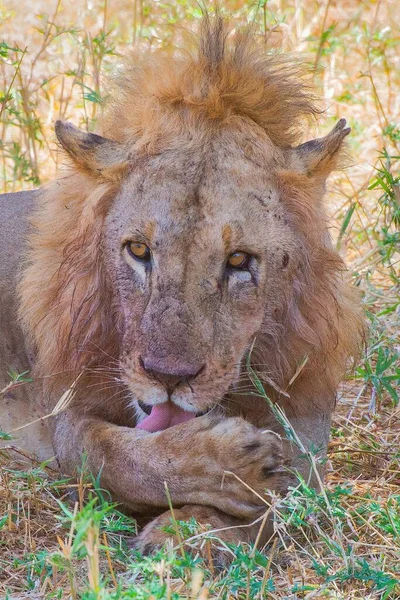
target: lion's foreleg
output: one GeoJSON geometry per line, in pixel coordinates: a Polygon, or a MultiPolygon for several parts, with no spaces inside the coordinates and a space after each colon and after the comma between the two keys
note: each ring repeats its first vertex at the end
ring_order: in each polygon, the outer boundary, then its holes
{"type": "Polygon", "coordinates": [[[54,425],[53,438],[58,460],[63,471],[71,473],[82,463],[82,455],[86,453],[89,469],[96,475],[101,474],[101,484],[110,491],[115,499],[123,503],[135,512],[159,512],[168,508],[167,487],[174,506],[179,507],[187,504],[212,506],[226,513],[239,518],[251,518],[259,513],[266,487],[275,490],[280,484],[282,453],[280,441],[276,435],[259,430],[240,418],[221,419],[207,415],[157,433],[150,434],[139,429],[118,426],[100,419],[75,413],[71,410],[59,415],[54,425]],[[235,473],[236,477],[231,474],[223,474],[227,471],[235,473]]]}

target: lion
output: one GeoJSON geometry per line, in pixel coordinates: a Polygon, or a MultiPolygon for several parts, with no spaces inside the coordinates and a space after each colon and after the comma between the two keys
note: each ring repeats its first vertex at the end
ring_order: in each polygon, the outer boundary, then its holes
{"type": "Polygon", "coordinates": [[[220,534],[230,541],[254,541],[260,524],[249,526],[265,511],[265,491],[285,493],[296,470],[314,486],[319,480],[300,448],[284,445],[283,429],[266,399],[256,393],[248,364],[263,384],[267,397],[283,411],[305,447],[316,454],[322,478],[336,391],[349,360],[357,354],[364,330],[358,294],[347,282],[343,261],[332,246],[322,201],[328,175],[340,165],[344,140],[350,131],[342,118],[327,136],[302,143],[304,125],[319,112],[300,65],[283,56],[267,52],[250,29],[230,35],[223,18],[204,16],[197,47],[168,55],[158,50],[131,56],[113,82],[101,124],[101,135],[81,131],[68,122],[56,121],[56,135],[70,163],[55,182],[40,190],[1,196],[3,255],[0,267],[2,302],[1,376],[10,368],[31,372],[34,383],[12,388],[2,399],[2,430],[16,430],[16,443],[43,459],[55,456],[61,472],[73,475],[86,455],[88,466],[114,498],[133,513],[151,519],[137,540],[143,552],[162,544],[167,534],[159,528],[171,520],[166,485],[178,519],[191,518],[222,530],[220,534]],[[53,410],[68,389],[68,404],[59,412],[53,410]]]}

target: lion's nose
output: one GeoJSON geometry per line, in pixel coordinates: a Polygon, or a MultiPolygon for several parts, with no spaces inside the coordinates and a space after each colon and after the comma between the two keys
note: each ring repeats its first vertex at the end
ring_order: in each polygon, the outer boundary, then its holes
{"type": "Polygon", "coordinates": [[[164,385],[169,393],[173,391],[181,381],[186,381],[195,379],[204,369],[205,365],[201,365],[198,363],[188,364],[180,364],[176,366],[171,366],[160,360],[149,358],[141,358],[140,361],[145,371],[164,385]]]}

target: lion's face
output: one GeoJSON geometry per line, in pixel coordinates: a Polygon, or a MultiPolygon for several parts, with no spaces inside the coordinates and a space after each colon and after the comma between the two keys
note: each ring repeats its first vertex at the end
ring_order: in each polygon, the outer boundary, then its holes
{"type": "MultiPolygon", "coordinates": [[[[90,369],[79,385],[90,395],[81,406],[113,407],[115,367],[135,399],[153,407],[149,416],[154,430],[158,419],[166,426],[219,404],[232,384],[238,382],[244,356],[255,340],[252,364],[273,389],[289,389],[296,404],[318,402],[319,392],[306,386],[314,372],[324,378],[318,389],[334,390],[349,355],[356,349],[361,319],[338,273],[344,265],[327,241],[329,237],[321,201],[329,173],[340,164],[341,147],[350,130],[342,118],[328,135],[301,144],[305,120],[319,112],[297,62],[291,66],[285,57],[265,52],[265,42],[242,32],[230,37],[219,18],[211,28],[206,18],[197,51],[169,55],[156,51],[133,56],[117,74],[101,124],[102,136],[82,131],[67,122],[56,122],[56,135],[73,166],[42,194],[29,241],[30,251],[20,290],[21,302],[19,313],[29,340],[36,349],[36,375],[47,381],[48,374],[57,373],[55,385],[64,391],[86,369],[90,369]],[[307,367],[298,378],[297,368],[307,356],[307,367]]],[[[115,422],[126,393],[125,384],[118,392],[118,403],[110,418],[115,422]]],[[[49,398],[58,397],[49,382],[49,398]]]]}
{"type": "Polygon", "coordinates": [[[241,361],[260,330],[282,312],[286,288],[299,243],[290,227],[273,178],[273,170],[282,158],[264,139],[264,156],[270,156],[269,163],[259,164],[241,150],[240,138],[215,143],[206,153],[166,153],[141,164],[126,179],[106,219],[105,253],[108,271],[115,293],[115,306],[123,315],[121,362],[125,380],[135,399],[147,406],[166,402],[169,398],[177,405],[189,411],[201,413],[217,403],[239,375],[241,361]]]}

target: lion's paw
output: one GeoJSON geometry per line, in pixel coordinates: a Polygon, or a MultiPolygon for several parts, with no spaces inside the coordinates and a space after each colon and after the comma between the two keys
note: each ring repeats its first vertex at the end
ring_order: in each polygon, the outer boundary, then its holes
{"type": "MultiPolygon", "coordinates": [[[[213,434],[217,437],[218,441],[216,448],[219,457],[219,461],[225,472],[230,472],[259,494],[264,494],[266,488],[273,489],[279,488],[278,481],[282,476],[284,460],[284,453],[281,438],[275,433],[259,429],[247,422],[241,418],[231,418],[217,424],[214,428],[213,434]]],[[[248,496],[245,486],[241,485],[238,495],[243,494],[243,501],[248,496]]],[[[232,480],[232,474],[225,479],[226,483],[232,480]]]]}
{"type": "Polygon", "coordinates": [[[220,423],[216,428],[216,432],[220,437],[220,445],[225,438],[228,443],[228,447],[224,449],[234,468],[245,469],[252,465],[259,465],[267,477],[268,472],[278,469],[282,463],[283,458],[281,438],[277,434],[259,429],[246,421],[240,417],[236,417],[220,423]]]}
{"type": "Polygon", "coordinates": [[[132,541],[130,545],[132,549],[137,550],[143,555],[148,555],[153,554],[159,550],[164,546],[168,539],[172,539],[174,545],[178,542],[177,538],[172,534],[165,531],[164,528],[168,527],[171,531],[171,514],[169,511],[156,518],[146,525],[139,535],[132,541]]]}
{"type": "Polygon", "coordinates": [[[169,539],[175,549],[183,547],[186,552],[202,555],[205,560],[212,563],[213,567],[219,568],[226,567],[234,556],[226,544],[237,544],[249,540],[249,531],[247,527],[242,528],[237,520],[221,513],[210,507],[189,505],[174,510],[174,514],[168,511],[152,520],[133,541],[130,546],[134,549],[138,550],[144,555],[151,555],[163,548],[169,539]],[[189,521],[193,517],[199,525],[195,533],[187,539],[176,521],[189,521]],[[177,526],[178,532],[174,531],[177,526]]]}

